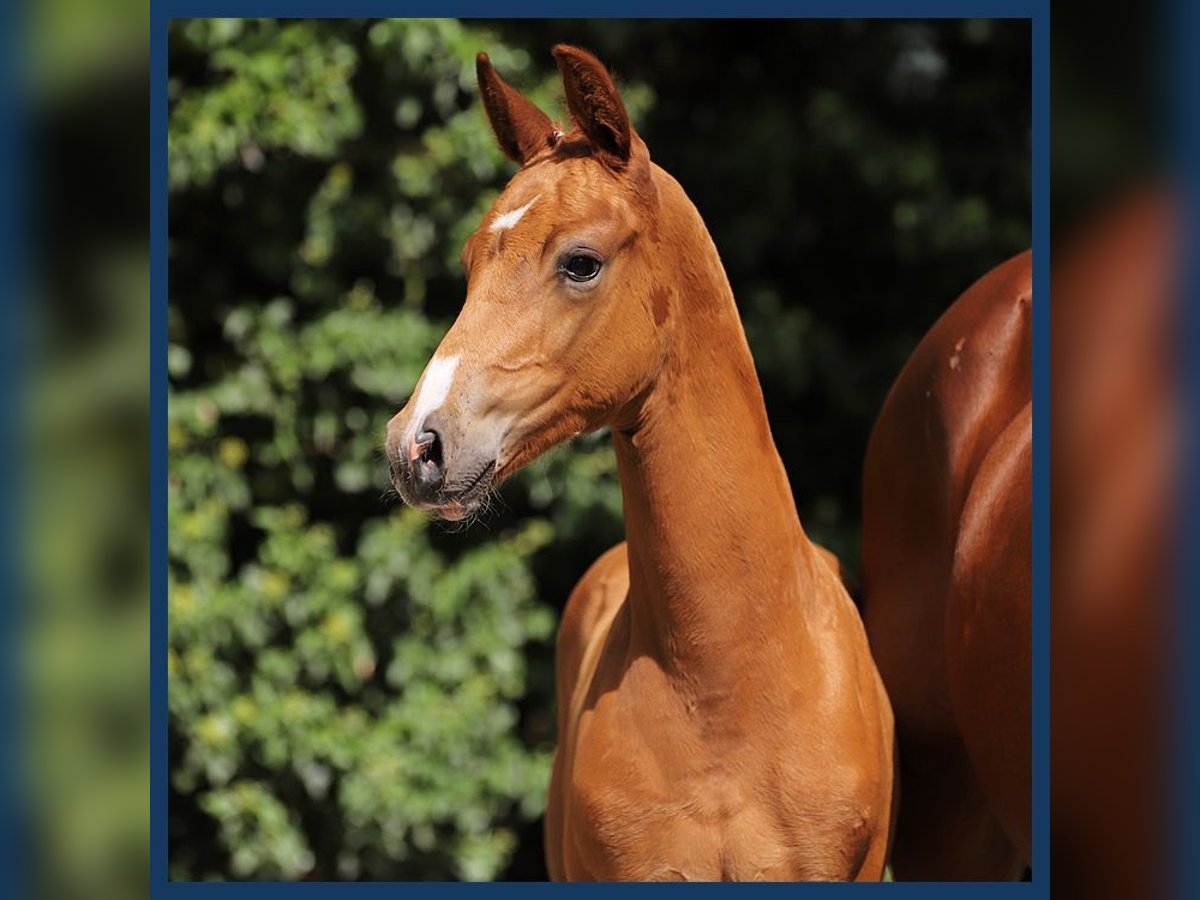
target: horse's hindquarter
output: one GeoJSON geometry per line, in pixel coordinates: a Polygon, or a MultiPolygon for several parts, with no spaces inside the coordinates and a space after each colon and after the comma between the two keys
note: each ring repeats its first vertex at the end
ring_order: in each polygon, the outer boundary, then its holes
{"type": "MultiPolygon", "coordinates": [[[[899,879],[1007,878],[1019,873],[1016,845],[999,825],[996,785],[1029,767],[1018,736],[975,727],[975,736],[964,734],[961,721],[982,725],[973,712],[987,702],[972,691],[986,675],[953,651],[963,643],[948,641],[951,617],[978,642],[987,643],[986,658],[1004,682],[1018,677],[1028,657],[1029,631],[1015,619],[997,632],[996,617],[1021,606],[1020,597],[999,597],[1003,587],[1028,578],[1029,554],[1004,553],[1008,538],[1016,540],[1022,513],[1027,523],[1030,497],[1014,493],[1012,509],[981,503],[975,482],[988,479],[992,449],[1030,401],[1030,255],[1023,253],[986,274],[960,297],[924,337],[890,390],[871,436],[864,465],[862,594],[863,613],[875,658],[895,710],[903,788],[892,866],[899,879]],[[1009,774],[989,779],[968,756],[967,742],[987,733],[995,769],[1009,774]],[[959,588],[969,580],[977,587],[991,582],[997,589],[959,597],[959,588]],[[976,532],[966,545],[959,538],[965,523],[976,532]],[[958,680],[952,688],[950,666],[957,665],[958,680]]],[[[991,697],[1004,707],[1003,721],[1028,720],[1028,686],[991,697]]]]}
{"type": "Polygon", "coordinates": [[[824,635],[819,653],[825,677],[810,679],[797,672],[781,673],[781,680],[796,682],[800,705],[772,703],[775,685],[766,685],[722,716],[720,735],[705,734],[695,713],[649,656],[628,657],[622,610],[628,582],[623,548],[616,549],[595,564],[572,594],[559,636],[560,735],[547,818],[547,845],[552,878],[574,880],[809,880],[876,879],[882,874],[891,816],[891,717],[854,611],[840,584],[827,586],[844,608],[831,617],[832,635],[824,635]]]}
{"type": "Polygon", "coordinates": [[[945,667],[945,616],[960,517],[973,480],[992,445],[1030,398],[1030,258],[1027,252],[992,270],[958,299],[922,340],[891,389],[871,435],[864,464],[862,589],[864,617],[874,653],[902,728],[928,736],[952,734],[957,729],[951,715],[945,667]]]}
{"type": "Polygon", "coordinates": [[[1025,860],[1031,856],[1030,704],[1031,682],[1031,405],[1026,405],[988,452],[971,487],[960,524],[946,622],[947,671],[954,714],[975,771],[994,805],[998,817],[1025,860]]]}

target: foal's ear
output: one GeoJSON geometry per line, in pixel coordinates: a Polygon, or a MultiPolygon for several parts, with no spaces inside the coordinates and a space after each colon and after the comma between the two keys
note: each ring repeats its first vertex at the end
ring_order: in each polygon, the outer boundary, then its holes
{"type": "Polygon", "coordinates": [[[552,142],[555,130],[550,118],[524,96],[501,79],[490,62],[488,55],[482,52],[477,55],[476,66],[478,85],[490,123],[502,152],[521,165],[534,154],[552,142]]]}
{"type": "Polygon", "coordinates": [[[566,101],[571,117],[593,145],[613,163],[621,167],[629,161],[631,148],[631,128],[627,111],[610,74],[601,62],[589,53],[576,47],[560,44],[553,49],[564,83],[566,101]]]}

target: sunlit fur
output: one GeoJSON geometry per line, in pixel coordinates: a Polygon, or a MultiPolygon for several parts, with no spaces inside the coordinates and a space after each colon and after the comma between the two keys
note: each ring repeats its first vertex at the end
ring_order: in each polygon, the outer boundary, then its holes
{"type": "Polygon", "coordinates": [[[864,484],[863,605],[872,648],[896,712],[902,792],[892,861],[899,880],[994,880],[1020,878],[1031,857],[1031,506],[1032,502],[1031,329],[1031,255],[1026,252],[991,271],[965,292],[926,334],[892,387],[873,431],[866,454],[864,484]]]}

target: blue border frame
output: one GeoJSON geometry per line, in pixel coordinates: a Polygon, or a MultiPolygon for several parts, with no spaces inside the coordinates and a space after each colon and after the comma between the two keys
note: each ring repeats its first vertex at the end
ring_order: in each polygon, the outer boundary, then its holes
{"type": "Polygon", "coordinates": [[[1200,662],[1193,651],[1200,640],[1200,609],[1193,601],[1200,596],[1200,482],[1194,462],[1200,454],[1200,416],[1196,412],[1196,398],[1200,393],[1200,355],[1193,350],[1200,345],[1200,258],[1197,225],[1200,221],[1200,90],[1200,57],[1194,51],[1200,32],[1200,4],[1186,0],[1172,0],[1157,37],[1167,49],[1168,70],[1160,74],[1171,91],[1166,108],[1172,122],[1167,135],[1171,154],[1168,164],[1180,190],[1184,220],[1180,301],[1178,357],[1180,364],[1182,434],[1180,512],[1175,523],[1177,529],[1175,594],[1180,602],[1170,610],[1178,625],[1171,648],[1175,652],[1167,681],[1176,690],[1167,707],[1172,710],[1170,752],[1175,781],[1176,827],[1167,852],[1173,855],[1168,875],[1180,896],[1198,881],[1192,855],[1200,840],[1200,720],[1200,662]]]}
{"type": "MultiPolygon", "coordinates": [[[[661,18],[1019,18],[1032,20],[1032,107],[1033,279],[1035,296],[1049,298],[1049,0],[813,0],[794,2],[745,1],[739,4],[614,0],[582,9],[539,0],[500,4],[471,0],[435,6],[369,0],[268,2],[264,0],[166,0],[151,5],[151,340],[151,472],[151,602],[151,894],[157,897],[270,897],[296,893],[323,897],[404,895],[445,896],[449,892],[525,893],[532,891],[723,891],[813,891],[866,890],[829,884],[697,885],[537,885],[526,883],[463,884],[408,882],[345,883],[169,882],[167,875],[167,530],[166,526],[167,170],[167,24],[171,18],[268,16],[324,18],[393,17],[402,14],[448,17],[661,18]],[[599,16],[580,15],[594,8],[599,16]]],[[[1049,398],[1050,382],[1049,303],[1039,302],[1033,308],[1034,475],[1033,534],[1033,882],[1021,883],[894,883],[877,890],[889,897],[965,897],[1050,898],[1049,814],[1049,398]]]]}
{"type": "MultiPolygon", "coordinates": [[[[6,495],[9,499],[0,519],[0,734],[21,735],[28,701],[24,691],[21,643],[27,607],[23,600],[27,584],[23,555],[27,547],[24,536],[29,497],[19,476],[27,446],[21,426],[25,423],[27,398],[21,380],[30,364],[30,348],[23,339],[29,328],[24,300],[29,292],[28,246],[31,238],[24,228],[31,215],[28,171],[36,165],[28,146],[27,47],[19,40],[3,41],[4,58],[0,62],[0,272],[10,293],[0,307],[0,363],[4,377],[0,381],[0,422],[17,424],[0,434],[0,476],[13,479],[6,495]]],[[[8,739],[0,751],[0,865],[4,872],[0,886],[19,896],[29,888],[28,856],[31,838],[24,828],[30,800],[22,776],[26,762],[23,742],[8,739]]],[[[0,35],[22,34],[28,23],[26,10],[8,6],[0,14],[0,35]]]]}

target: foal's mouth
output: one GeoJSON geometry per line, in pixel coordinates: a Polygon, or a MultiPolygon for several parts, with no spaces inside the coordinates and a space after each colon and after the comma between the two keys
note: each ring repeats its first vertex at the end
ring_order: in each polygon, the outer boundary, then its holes
{"type": "Polygon", "coordinates": [[[494,459],[466,481],[465,486],[459,487],[448,485],[430,508],[442,518],[449,521],[460,521],[477,510],[485,498],[492,484],[496,470],[496,463],[494,459]]]}
{"type": "Polygon", "coordinates": [[[496,464],[493,460],[470,475],[447,482],[430,499],[416,496],[409,483],[411,472],[404,463],[393,463],[393,486],[400,497],[408,506],[428,512],[448,521],[462,521],[480,508],[495,480],[496,464]]]}

